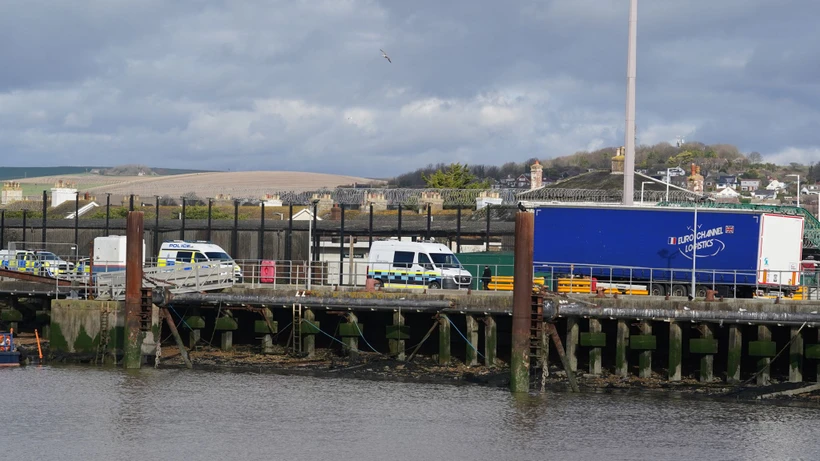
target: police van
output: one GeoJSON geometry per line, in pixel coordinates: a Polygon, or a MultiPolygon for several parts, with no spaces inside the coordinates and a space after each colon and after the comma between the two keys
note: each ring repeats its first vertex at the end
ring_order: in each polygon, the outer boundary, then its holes
{"type": "Polygon", "coordinates": [[[233,267],[234,275],[234,281],[237,283],[242,283],[243,279],[242,269],[228,254],[223,248],[209,241],[200,241],[170,240],[162,243],[159,253],[157,263],[158,267],[163,267],[212,261],[218,261],[222,267],[233,267]]]}
{"type": "Polygon", "coordinates": [[[52,277],[66,276],[71,275],[74,269],[74,265],[64,260],[52,252],[41,250],[3,250],[0,254],[0,267],[10,270],[52,277]]]}
{"type": "Polygon", "coordinates": [[[59,256],[52,252],[43,250],[34,250],[33,252],[36,258],[40,263],[40,271],[41,275],[47,275],[52,277],[56,277],[72,275],[75,267],[74,263],[66,261],[59,256]]]}
{"type": "Polygon", "coordinates": [[[40,272],[41,265],[34,252],[27,250],[3,250],[0,253],[0,265],[3,269],[15,271],[24,272],[35,274],[39,274],[40,272]]]}
{"type": "Polygon", "coordinates": [[[375,279],[377,286],[400,288],[428,288],[465,289],[470,286],[472,279],[471,274],[463,268],[460,262],[452,251],[446,246],[440,243],[430,242],[404,242],[393,239],[388,240],[374,241],[370,249],[368,265],[368,278],[375,279]]]}

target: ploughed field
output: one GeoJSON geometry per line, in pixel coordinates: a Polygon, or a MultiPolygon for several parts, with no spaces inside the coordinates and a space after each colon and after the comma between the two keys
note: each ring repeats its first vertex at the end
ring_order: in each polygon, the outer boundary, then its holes
{"type": "Polygon", "coordinates": [[[136,194],[142,197],[165,196],[178,197],[191,192],[200,197],[215,197],[219,194],[228,195],[234,198],[261,198],[267,194],[279,191],[308,191],[326,188],[331,189],[345,185],[374,183],[381,185],[383,181],[359,177],[318,173],[281,171],[248,171],[246,172],[209,172],[162,176],[105,176],[90,174],[52,176],[18,179],[26,195],[35,195],[38,191],[49,190],[60,180],[75,183],[79,192],[88,192],[99,197],[107,193],[118,195],[136,194]]]}

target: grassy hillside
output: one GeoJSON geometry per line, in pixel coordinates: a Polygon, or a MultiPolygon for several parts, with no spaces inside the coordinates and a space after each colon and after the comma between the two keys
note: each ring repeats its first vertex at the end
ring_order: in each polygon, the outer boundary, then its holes
{"type": "MultiPolygon", "coordinates": [[[[94,169],[103,170],[107,170],[115,167],[83,166],[59,166],[55,167],[0,167],[0,181],[5,181],[15,179],[55,176],[86,173],[94,169]]],[[[176,169],[167,168],[150,168],[155,174],[163,176],[206,172],[209,170],[176,169]]]]}
{"type": "Polygon", "coordinates": [[[64,166],[57,167],[0,167],[0,180],[6,181],[7,180],[34,177],[63,175],[84,173],[92,169],[101,167],[83,166],[72,167],[64,166]]]}

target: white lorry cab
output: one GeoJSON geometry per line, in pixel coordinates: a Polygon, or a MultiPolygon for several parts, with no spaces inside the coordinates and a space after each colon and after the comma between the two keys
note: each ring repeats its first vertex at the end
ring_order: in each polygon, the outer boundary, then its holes
{"type": "Polygon", "coordinates": [[[391,240],[374,241],[370,249],[368,267],[368,278],[376,279],[376,286],[399,288],[426,288],[465,289],[470,286],[472,278],[471,274],[463,268],[460,262],[452,251],[443,244],[431,242],[406,242],[391,240]]]}
{"type": "Polygon", "coordinates": [[[226,267],[233,267],[235,283],[242,283],[243,279],[242,269],[223,248],[209,241],[199,241],[171,240],[163,242],[160,248],[157,263],[158,267],[174,266],[174,265],[198,263],[210,261],[218,261],[221,266],[226,267]]]}

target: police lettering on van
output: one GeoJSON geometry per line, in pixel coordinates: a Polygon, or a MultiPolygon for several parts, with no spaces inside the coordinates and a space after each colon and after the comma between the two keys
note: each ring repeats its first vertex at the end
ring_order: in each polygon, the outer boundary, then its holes
{"type": "Polygon", "coordinates": [[[217,261],[223,267],[233,267],[234,275],[234,281],[237,283],[242,283],[243,279],[242,269],[225,250],[221,247],[208,241],[195,241],[173,240],[163,242],[159,252],[157,264],[160,267],[174,266],[174,265],[198,263],[210,261],[217,261]]]}

